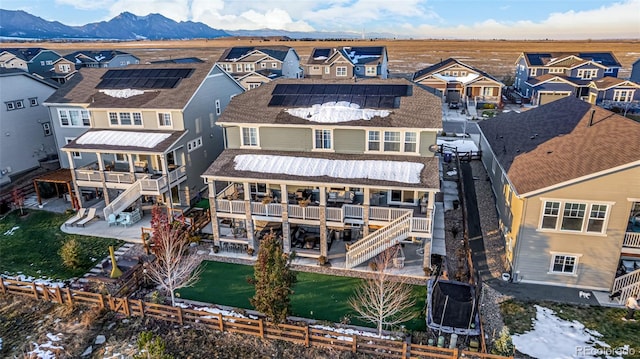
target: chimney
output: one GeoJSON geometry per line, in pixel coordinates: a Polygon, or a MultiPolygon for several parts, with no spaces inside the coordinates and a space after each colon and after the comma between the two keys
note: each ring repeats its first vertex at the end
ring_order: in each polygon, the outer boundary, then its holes
{"type": "Polygon", "coordinates": [[[595,109],[592,109],[590,117],[588,124],[588,127],[591,127],[593,124],[594,117],[595,113],[595,109]]]}

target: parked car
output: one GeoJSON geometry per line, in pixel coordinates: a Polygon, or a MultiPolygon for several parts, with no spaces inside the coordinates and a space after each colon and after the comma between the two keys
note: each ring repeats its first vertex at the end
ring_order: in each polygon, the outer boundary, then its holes
{"type": "Polygon", "coordinates": [[[449,108],[452,109],[458,109],[459,107],[459,103],[457,102],[450,102],[449,104],[449,108]]]}

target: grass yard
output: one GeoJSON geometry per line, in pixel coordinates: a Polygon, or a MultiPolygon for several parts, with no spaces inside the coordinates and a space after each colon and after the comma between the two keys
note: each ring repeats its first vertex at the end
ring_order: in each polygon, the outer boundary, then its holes
{"type": "Polygon", "coordinates": [[[591,306],[582,306],[554,303],[532,303],[510,300],[501,304],[501,309],[505,325],[509,327],[511,334],[520,334],[533,329],[532,320],[536,315],[535,304],[551,309],[563,320],[577,320],[590,329],[598,331],[602,336],[601,340],[609,344],[612,348],[616,348],[628,345],[635,349],[635,353],[624,358],[640,358],[639,334],[640,330],[640,322],[625,322],[620,319],[626,314],[626,310],[614,308],[591,306]]]}
{"type": "MultiPolygon", "coordinates": [[[[352,294],[354,288],[363,280],[356,278],[334,276],[303,272],[297,272],[297,280],[292,298],[292,315],[301,317],[340,323],[345,316],[350,318],[350,324],[365,326],[372,326],[372,324],[358,320],[355,313],[348,304],[348,299],[352,294]]],[[[254,288],[247,282],[247,277],[253,276],[253,266],[208,261],[203,263],[204,269],[200,280],[195,287],[183,289],[179,291],[181,298],[241,308],[252,309],[249,300],[254,294],[254,288]]],[[[422,310],[426,296],[426,288],[414,285],[413,290],[417,303],[415,307],[416,312],[422,310]]],[[[424,314],[417,318],[405,324],[408,329],[425,331],[425,325],[424,314]]]]}
{"type": "Polygon", "coordinates": [[[24,218],[19,218],[20,211],[14,211],[0,221],[0,273],[6,273],[12,275],[20,273],[38,278],[43,277],[60,280],[80,276],[90,269],[96,262],[108,255],[108,245],[120,246],[123,242],[118,240],[67,234],[60,231],[60,227],[70,215],[61,214],[29,209],[29,215],[24,218]],[[63,243],[74,238],[79,242],[81,247],[81,266],[76,269],[71,269],[64,266],[58,252],[63,243]],[[10,235],[11,230],[16,227],[20,227],[14,230],[10,235]]]}

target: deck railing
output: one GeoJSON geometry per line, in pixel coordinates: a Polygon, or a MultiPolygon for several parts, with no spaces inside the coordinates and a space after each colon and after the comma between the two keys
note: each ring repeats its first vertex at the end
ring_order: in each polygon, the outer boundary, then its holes
{"type": "Polygon", "coordinates": [[[346,268],[352,268],[370,259],[403,240],[407,238],[410,231],[411,212],[406,212],[405,214],[386,226],[378,230],[356,242],[347,250],[346,257],[346,268]]]}
{"type": "Polygon", "coordinates": [[[186,176],[186,167],[184,166],[180,166],[175,169],[171,171],[168,173],[169,183],[172,183],[186,176]]]}
{"type": "Polygon", "coordinates": [[[142,191],[141,180],[137,181],[131,186],[124,191],[119,196],[103,209],[103,213],[105,220],[111,214],[116,214],[122,211],[141,196],[141,189],[142,191]]]}
{"type": "Polygon", "coordinates": [[[100,183],[102,182],[102,178],[100,174],[100,171],[96,170],[80,169],[76,169],[75,172],[76,176],[76,180],[79,181],[96,182],[100,183]]]}
{"type": "Polygon", "coordinates": [[[370,207],[369,212],[369,219],[374,220],[385,221],[390,222],[398,218],[399,218],[407,213],[413,213],[413,210],[409,209],[394,208],[388,207],[370,207]]]}
{"type": "Polygon", "coordinates": [[[240,200],[233,200],[215,199],[216,207],[216,212],[235,214],[245,214],[245,208],[244,201],[240,200]]]}
{"type": "Polygon", "coordinates": [[[615,278],[614,283],[612,287],[611,293],[615,293],[620,291],[620,295],[618,297],[619,302],[625,301],[627,298],[635,293],[640,292],[640,269],[634,271],[615,278]]]}
{"type": "Polygon", "coordinates": [[[640,232],[626,232],[624,237],[623,246],[623,247],[640,248],[640,232]]]}

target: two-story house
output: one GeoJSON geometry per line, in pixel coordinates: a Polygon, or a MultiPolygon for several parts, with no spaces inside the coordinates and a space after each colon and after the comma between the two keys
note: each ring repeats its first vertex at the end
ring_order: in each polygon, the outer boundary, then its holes
{"type": "Polygon", "coordinates": [[[443,100],[448,103],[453,102],[461,102],[469,104],[471,106],[482,106],[486,104],[500,105],[502,90],[504,84],[487,73],[472,66],[465,64],[454,58],[449,58],[438,63],[415,72],[412,77],[412,81],[438,90],[443,96],[443,100]]]}
{"type": "Polygon", "coordinates": [[[287,78],[303,78],[303,71],[300,65],[300,59],[295,49],[287,46],[259,46],[257,47],[234,47],[226,49],[217,62],[219,66],[232,75],[247,90],[255,88],[263,84],[282,77],[287,78]]]}
{"type": "Polygon", "coordinates": [[[513,281],[527,282],[608,291],[623,291],[623,300],[635,290],[640,289],[640,260],[637,271],[632,260],[640,259],[640,153],[637,148],[640,141],[640,124],[634,121],[573,97],[567,97],[522,113],[507,113],[480,122],[482,160],[491,180],[496,199],[501,229],[506,241],[507,258],[511,266],[513,281]],[[619,270],[621,262],[629,264],[626,275],[619,270]]]}
{"type": "Polygon", "coordinates": [[[370,47],[353,47],[331,48],[314,48],[307,60],[305,73],[306,77],[313,78],[331,79],[358,78],[377,78],[386,79],[389,72],[387,50],[385,46],[372,46],[370,47]]]}
{"type": "MultiPolygon", "coordinates": [[[[0,58],[2,58],[10,64],[12,63],[17,66],[8,66],[11,67],[17,67],[24,68],[23,64],[26,64],[27,72],[40,76],[46,79],[51,79],[59,83],[59,76],[55,76],[54,63],[59,60],[62,56],[52,50],[41,48],[0,48],[0,58]],[[11,56],[15,57],[15,60],[11,60],[11,56]]],[[[64,77],[65,81],[68,77],[64,77]]]]}
{"type": "Polygon", "coordinates": [[[358,266],[390,247],[411,238],[420,238],[426,266],[429,262],[433,224],[435,195],[439,190],[438,159],[432,151],[436,142],[436,134],[442,129],[441,100],[424,89],[404,79],[370,79],[358,81],[305,79],[296,81],[281,79],[234,97],[218,123],[224,128],[226,149],[202,175],[208,183],[214,241],[224,250],[226,244],[257,248],[261,231],[268,227],[281,232],[286,253],[294,251],[298,257],[341,257],[347,269],[358,266]],[[359,239],[344,252],[346,246],[335,244],[335,238],[359,239]],[[333,249],[341,246],[343,253],[333,255],[333,249]]]}
{"type": "Polygon", "coordinates": [[[517,58],[514,87],[523,97],[535,105],[541,105],[568,96],[573,96],[585,100],[589,99],[589,82],[606,77],[616,77],[621,66],[619,62],[611,52],[588,53],[533,53],[524,52],[517,58]]]}
{"type": "Polygon", "coordinates": [[[76,65],[76,68],[87,67],[104,67],[113,68],[124,67],[133,64],[139,64],[140,62],[139,58],[129,53],[116,50],[104,50],[100,51],[82,50],[83,51],[78,51],[65,55],[64,58],[72,62],[76,65]]]}
{"type": "Polygon", "coordinates": [[[11,177],[38,167],[40,159],[57,153],[53,132],[46,107],[43,106],[43,101],[56,91],[57,86],[49,82],[16,68],[10,69],[0,68],[0,102],[2,106],[0,113],[0,184],[5,184],[11,182],[11,177]]]}
{"type": "Polygon", "coordinates": [[[630,111],[636,111],[640,110],[640,84],[629,80],[611,77],[606,77],[591,82],[589,85],[589,95],[588,102],[594,104],[601,106],[608,109],[618,109],[624,114],[630,111]]]}
{"type": "Polygon", "coordinates": [[[141,196],[155,203],[163,203],[170,207],[187,205],[203,188],[201,174],[223,149],[222,132],[216,121],[232,97],[243,92],[242,87],[222,69],[207,63],[195,64],[132,65],[121,69],[97,68],[83,68],[46,101],[54,127],[55,136],[61,153],[61,166],[71,170],[74,192],[83,206],[82,192],[96,193],[104,198],[104,217],[120,212],[134,203],[139,204],[141,196]]]}

